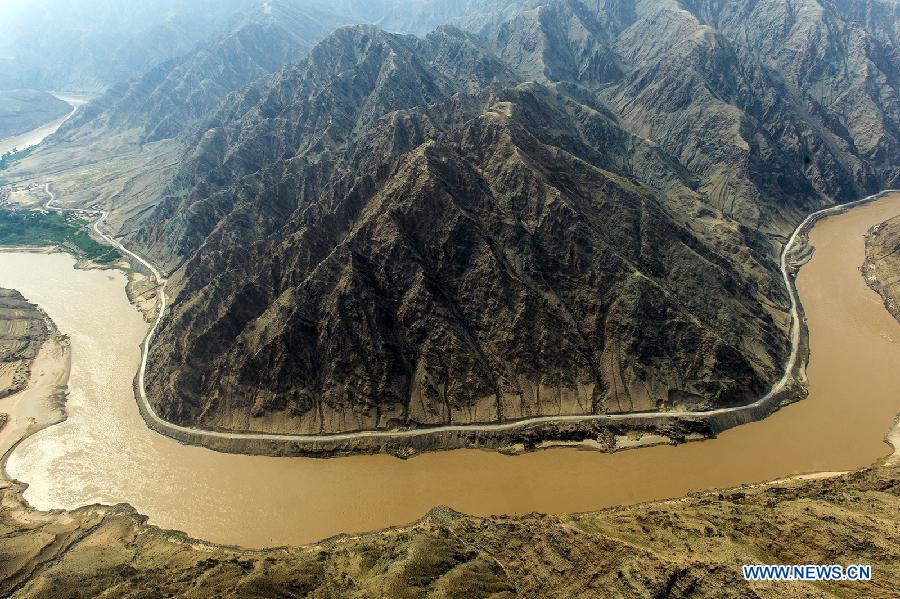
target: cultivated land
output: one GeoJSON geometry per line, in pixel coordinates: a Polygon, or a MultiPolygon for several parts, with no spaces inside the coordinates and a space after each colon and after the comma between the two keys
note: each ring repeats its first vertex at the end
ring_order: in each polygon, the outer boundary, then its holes
{"type": "Polygon", "coordinates": [[[0,209],[0,246],[43,247],[58,247],[99,264],[108,264],[122,257],[117,250],[92,238],[87,229],[87,223],[75,215],[56,212],[0,209]]]}
{"type": "Polygon", "coordinates": [[[18,292],[0,289],[0,399],[14,394],[25,388],[31,373],[31,365],[48,336],[48,331],[42,315],[35,311],[34,307],[26,302],[18,292]]]}

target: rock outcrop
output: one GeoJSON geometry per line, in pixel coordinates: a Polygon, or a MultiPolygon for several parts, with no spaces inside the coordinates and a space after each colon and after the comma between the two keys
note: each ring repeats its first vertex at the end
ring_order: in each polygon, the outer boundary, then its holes
{"type": "Polygon", "coordinates": [[[403,426],[499,421],[530,416],[725,406],[743,403],[764,392],[786,355],[784,314],[768,312],[763,297],[786,305],[770,241],[708,206],[685,167],[653,143],[631,133],[603,103],[555,84],[518,83],[513,69],[461,31],[443,28],[424,40],[388,34],[371,27],[347,27],[322,42],[303,62],[232,97],[207,121],[167,197],[134,240],[171,257],[173,306],[151,354],[150,396],[166,419],[228,429],[327,432],[403,426]]]}
{"type": "Polygon", "coordinates": [[[896,217],[873,228],[866,237],[866,262],[863,268],[863,272],[869,285],[882,296],[886,308],[900,321],[900,217],[896,217]]]}
{"type": "Polygon", "coordinates": [[[29,380],[31,365],[48,335],[48,330],[44,316],[36,306],[26,301],[19,292],[0,288],[0,398],[10,396],[24,389],[29,380]]]}

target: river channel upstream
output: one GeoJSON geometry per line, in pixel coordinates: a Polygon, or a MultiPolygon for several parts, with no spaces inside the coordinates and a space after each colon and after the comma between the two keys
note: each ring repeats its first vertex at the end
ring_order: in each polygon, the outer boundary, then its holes
{"type": "Polygon", "coordinates": [[[70,104],[72,110],[65,115],[43,124],[36,128],[27,132],[11,137],[0,139],[0,155],[13,150],[24,150],[32,146],[38,145],[47,137],[54,133],[68,120],[76,113],[78,109],[88,101],[88,98],[83,96],[76,96],[56,95],[57,98],[70,104]]]}
{"type": "Polygon", "coordinates": [[[900,193],[818,222],[810,236],[817,252],[798,277],[798,288],[810,328],[809,398],[758,422],[727,431],[717,439],[678,446],[661,446],[608,454],[565,447],[514,457],[478,450],[439,452],[404,460],[382,455],[326,459],[256,457],[226,454],[184,445],[148,430],[138,412],[131,384],[140,363],[140,344],[149,327],[125,297],[125,277],[120,271],[77,271],[69,255],[14,252],[0,253],[0,286],[19,290],[48,313],[63,334],[71,336],[72,363],[66,421],[27,438],[8,458],[8,474],[29,484],[24,498],[37,509],[71,508],[94,503],[129,503],[158,526],[177,529],[204,540],[253,547],[309,543],[340,533],[360,532],[411,522],[439,504],[475,515],[574,512],[679,496],[694,491],[756,482],[810,472],[851,470],[867,465],[890,451],[883,439],[900,408],[900,326],[885,309],[879,296],[867,287],[858,269],[864,261],[863,235],[872,226],[900,213],[900,193]]]}

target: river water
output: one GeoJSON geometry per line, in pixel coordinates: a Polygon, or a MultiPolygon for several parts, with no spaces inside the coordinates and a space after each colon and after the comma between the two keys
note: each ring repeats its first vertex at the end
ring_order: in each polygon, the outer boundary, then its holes
{"type": "Polygon", "coordinates": [[[67,96],[57,95],[58,98],[68,103],[72,106],[72,110],[65,115],[27,132],[11,137],[0,139],[0,155],[14,149],[23,150],[29,147],[40,144],[44,139],[58,130],[62,124],[72,117],[79,108],[88,101],[88,97],[78,96],[67,96]]]}
{"type": "Polygon", "coordinates": [[[858,270],[864,259],[863,235],[868,228],[900,212],[899,194],[818,223],[811,235],[818,251],[797,281],[811,331],[810,397],[762,421],[739,427],[711,441],[606,454],[565,447],[514,457],[474,450],[433,453],[405,461],[386,456],[365,456],[324,460],[229,455],[180,444],[147,429],[137,411],[131,384],[140,360],[139,345],[148,327],[125,298],[125,277],[117,271],[74,271],[72,257],[60,254],[0,253],[0,286],[15,288],[44,308],[73,343],[68,420],[28,439],[9,457],[9,474],[30,484],[24,497],[38,509],[71,508],[92,503],[129,503],[156,524],[211,541],[255,547],[312,542],[338,533],[366,531],[411,522],[438,504],[476,515],[587,511],[613,505],[676,497],[691,491],[756,482],[806,472],[847,470],[861,467],[890,452],[883,439],[900,407],[900,327],[884,308],[879,297],[866,286],[858,270]]]}

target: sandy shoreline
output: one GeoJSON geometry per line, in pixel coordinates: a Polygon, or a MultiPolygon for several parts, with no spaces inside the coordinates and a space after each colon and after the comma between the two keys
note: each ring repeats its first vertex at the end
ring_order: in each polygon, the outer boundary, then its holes
{"type": "Polygon", "coordinates": [[[81,106],[88,102],[90,98],[53,94],[58,98],[71,106],[71,110],[66,114],[44,123],[29,131],[5,138],[0,139],[0,155],[14,149],[21,151],[40,144],[45,139],[57,131],[63,124],[74,116],[81,106]]]}

